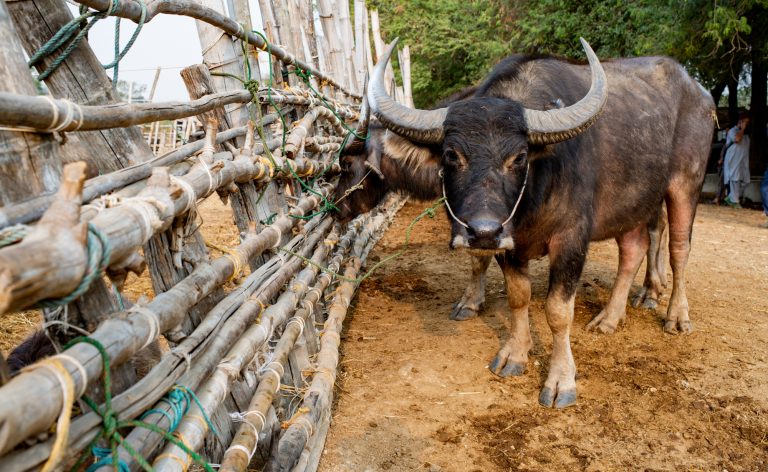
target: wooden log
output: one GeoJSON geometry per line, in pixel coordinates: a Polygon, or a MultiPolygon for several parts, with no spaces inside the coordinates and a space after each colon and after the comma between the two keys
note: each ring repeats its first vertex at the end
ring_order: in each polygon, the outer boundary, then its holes
{"type": "MultiPolygon", "coordinates": [[[[266,414],[274,399],[278,380],[275,376],[264,376],[261,381],[242,419],[245,424],[238,431],[222,460],[220,470],[230,472],[246,470],[253,455],[250,451],[254,451],[258,440],[258,434],[264,430],[265,423],[261,420],[266,414]]],[[[333,279],[329,272],[337,272],[351,245],[352,241],[358,234],[364,220],[360,219],[349,225],[349,229],[339,241],[336,250],[327,267],[328,271],[320,275],[316,283],[307,293],[300,308],[293,317],[297,320],[294,324],[289,321],[274,351],[273,361],[285,366],[288,356],[301,332],[312,324],[311,316],[316,306],[320,301],[325,290],[333,279]]]]}
{"type": "MultiPolygon", "coordinates": [[[[377,9],[370,12],[371,16],[371,24],[374,41],[374,45],[376,56],[377,63],[384,51],[385,45],[381,33],[379,17],[377,9]]],[[[385,85],[389,93],[393,93],[392,82],[395,79],[391,62],[388,62],[385,71],[385,85]]]]}
{"type": "MultiPolygon", "coordinates": [[[[209,195],[218,188],[225,188],[235,181],[246,181],[263,176],[263,168],[256,165],[256,160],[248,156],[241,156],[234,160],[220,160],[210,167],[202,163],[196,165],[185,180],[191,184],[195,194],[190,196],[180,187],[165,189],[159,193],[163,199],[168,199],[171,206],[162,210],[160,205],[154,205],[140,199],[133,199],[115,207],[105,209],[91,223],[106,235],[112,248],[110,264],[116,264],[130,256],[158,230],[167,228],[174,216],[185,213],[196,199],[209,195]],[[160,227],[154,227],[156,221],[161,221],[160,227]]],[[[0,250],[0,313],[30,305],[45,298],[62,296],[72,290],[80,280],[76,275],[85,269],[85,257],[80,264],[74,264],[73,256],[64,257],[34,238],[0,250]],[[67,283],[58,279],[63,274],[54,268],[64,261],[70,261],[67,267],[71,272],[71,282],[67,283]],[[30,257],[30,249],[38,257],[34,260],[18,263],[26,257],[30,257]]]]}
{"type": "Polygon", "coordinates": [[[204,98],[190,102],[165,102],[134,104],[121,103],[96,106],[80,105],[67,100],[33,97],[4,92],[0,92],[0,126],[17,127],[41,131],[63,131],[100,130],[128,126],[165,120],[172,120],[200,114],[231,103],[248,103],[252,98],[250,92],[242,89],[210,95],[204,98]],[[25,109],[25,114],[18,114],[18,109],[25,109]]]}
{"type": "MultiPolygon", "coordinates": [[[[20,202],[35,194],[52,193],[57,188],[61,172],[61,161],[57,142],[49,135],[42,136],[35,134],[0,130],[0,170],[0,206],[5,206],[20,202]]],[[[27,67],[24,57],[24,52],[17,33],[5,4],[0,6],[0,76],[4,89],[16,94],[35,95],[36,89],[27,67]]]]}
{"type": "MultiPolygon", "coordinates": [[[[63,163],[85,161],[88,165],[89,177],[102,174],[153,158],[149,145],[145,145],[139,128],[128,127],[98,132],[85,132],[70,136],[68,142],[61,148],[63,163]],[[83,149],[89,150],[84,154],[83,149]]],[[[100,62],[85,40],[73,49],[69,57],[44,81],[53,97],[68,99],[79,104],[94,105],[104,105],[120,101],[100,62]]],[[[71,11],[63,0],[22,0],[8,3],[8,8],[18,28],[19,37],[30,57],[63,26],[72,19],[71,11]]],[[[58,51],[34,65],[39,72],[45,70],[58,55],[58,51]]]]}
{"type": "MultiPolygon", "coordinates": [[[[201,424],[196,419],[202,412],[209,414],[215,410],[227,393],[233,381],[251,362],[260,348],[270,339],[275,328],[284,324],[293,313],[299,300],[317,273],[316,266],[308,266],[295,277],[290,289],[284,292],[275,303],[266,308],[261,315],[259,322],[250,326],[231,348],[203,386],[198,391],[200,403],[187,414],[177,428],[177,433],[185,438],[185,444],[193,450],[199,449],[207,432],[207,425],[201,424]]],[[[169,443],[153,465],[160,470],[184,470],[179,467],[191,459],[181,449],[169,443]]],[[[311,260],[316,264],[323,263],[331,247],[327,244],[320,244],[315,250],[311,260]]],[[[330,226],[332,221],[327,221],[311,237],[317,244],[330,226]]]]}
{"type": "MultiPolygon", "coordinates": [[[[339,35],[339,31],[335,24],[334,15],[333,4],[331,0],[317,0],[317,6],[323,30],[328,52],[332,66],[331,70],[334,70],[341,83],[347,86],[347,76],[341,46],[341,41],[339,35]]],[[[331,84],[338,88],[338,84],[331,84]]]]}
{"type": "MultiPolygon", "coordinates": [[[[290,276],[300,264],[283,264],[281,257],[275,256],[266,264],[250,275],[211,311],[191,335],[186,338],[168,354],[136,385],[113,399],[113,408],[120,418],[134,418],[152,405],[177,381],[192,389],[196,389],[200,381],[213,367],[209,358],[210,350],[205,348],[214,340],[222,338],[221,329],[245,300],[257,290],[267,298],[273,296],[288,278],[282,277],[272,283],[276,271],[285,272],[290,276]],[[188,370],[194,361],[193,369],[185,373],[185,366],[188,370]],[[187,357],[191,363],[186,364],[187,357]]],[[[74,419],[70,428],[66,462],[74,460],[82,449],[100,432],[98,415],[91,412],[74,419]]],[[[26,470],[39,464],[49,456],[53,441],[49,440],[27,450],[9,454],[0,459],[0,470],[26,470]]],[[[305,241],[306,235],[316,227],[317,217],[305,227],[307,231],[297,236],[286,246],[289,251],[305,253],[299,246],[305,241]]],[[[251,323],[253,319],[247,318],[242,322],[251,323]]],[[[149,445],[141,451],[152,450],[149,445]]],[[[222,354],[213,360],[218,362],[222,354]]],[[[127,439],[132,440],[135,431],[127,439]]],[[[168,408],[159,405],[155,408],[168,408]]],[[[254,313],[254,319],[259,313],[254,313]]]]}
{"type": "Polygon", "coordinates": [[[349,0],[337,0],[338,21],[341,33],[342,51],[344,52],[346,71],[348,75],[350,88],[361,94],[361,88],[362,82],[358,82],[357,73],[357,65],[355,57],[355,44],[351,19],[350,16],[349,0]]]}
{"type": "MultiPolygon", "coordinates": [[[[124,363],[146,343],[155,339],[159,334],[172,330],[182,321],[187,310],[217,287],[224,283],[237,269],[233,258],[222,256],[196,268],[193,273],[171,289],[159,295],[144,307],[156,317],[157,324],[145,312],[128,312],[125,316],[111,318],[103,322],[90,336],[103,344],[114,366],[124,363]]],[[[46,369],[33,369],[14,378],[0,389],[0,454],[4,453],[29,436],[45,431],[61,412],[62,394],[56,375],[46,369]],[[17,415],[22,410],[25,415],[17,415]]],[[[290,215],[279,216],[273,224],[257,234],[248,236],[233,251],[244,260],[248,260],[276,244],[298,221],[292,216],[303,215],[320,204],[321,196],[310,195],[305,197],[294,206],[290,215]]],[[[80,392],[89,379],[96,380],[102,372],[102,363],[98,351],[90,345],[78,344],[64,352],[81,364],[88,378],[82,379],[81,370],[68,361],[61,362],[68,369],[75,385],[75,390],[80,392]]],[[[320,186],[318,194],[327,196],[332,189],[328,186],[320,186]]],[[[128,226],[134,227],[142,225],[129,221],[128,226]]],[[[104,211],[100,216],[105,214],[116,207],[104,211]]]]}
{"type": "MultiPolygon", "coordinates": [[[[366,17],[365,0],[354,0],[354,26],[355,60],[357,79],[358,84],[362,87],[365,82],[367,74],[367,64],[365,34],[367,34],[366,23],[366,17]]],[[[365,90],[360,89],[361,94],[366,94],[365,90]]]]}
{"type": "MultiPolygon", "coordinates": [[[[206,398],[203,394],[206,390],[206,386],[200,384],[208,379],[214,369],[225,359],[231,358],[227,354],[246,331],[258,317],[263,315],[259,304],[247,301],[255,295],[265,299],[271,299],[300,268],[303,261],[298,258],[292,258],[267,280],[261,279],[257,287],[251,287],[235,300],[228,300],[227,304],[239,302],[240,306],[225,320],[220,320],[218,324],[211,326],[212,315],[220,305],[206,317],[208,336],[202,332],[195,335],[198,342],[185,340],[173,354],[178,358],[182,352],[195,353],[190,350],[192,346],[201,353],[193,358],[194,366],[179,380],[179,384],[196,390],[200,401],[207,407],[206,398]],[[194,344],[207,343],[204,350],[194,344]]],[[[136,428],[125,438],[133,449],[141,452],[143,457],[150,459],[157,453],[163,437],[142,428],[136,428]]],[[[322,223],[313,227],[313,231],[296,238],[303,241],[298,253],[305,257],[310,256],[332,223],[327,217],[322,223]]],[[[225,434],[232,427],[229,415],[225,415],[226,421],[218,422],[213,417],[218,405],[212,405],[206,414],[212,418],[219,433],[218,440],[227,442],[235,433],[225,434]]],[[[145,417],[145,421],[167,430],[170,426],[168,416],[161,413],[153,413],[145,417]]],[[[120,457],[133,468],[138,465],[129,453],[121,447],[120,457]]],[[[174,414],[167,404],[161,402],[153,406],[153,410],[165,411],[170,415],[174,414]]],[[[232,377],[228,379],[230,388],[236,387],[236,379],[232,377]]],[[[232,392],[224,392],[219,399],[220,404],[226,402],[226,394],[232,392]]],[[[226,405],[229,411],[237,411],[237,404],[226,405]]],[[[223,451],[214,451],[213,457],[220,457],[223,451]]],[[[188,439],[179,428],[178,432],[188,439]]]]}
{"type": "Polygon", "coordinates": [[[400,69],[402,74],[404,95],[404,104],[412,108],[414,107],[412,92],[411,77],[411,69],[410,50],[409,45],[405,45],[401,51],[400,62],[400,69]]]}
{"type": "Polygon", "coordinates": [[[367,71],[370,76],[373,72],[374,67],[373,60],[373,56],[370,39],[370,28],[369,13],[367,7],[365,11],[364,28],[364,45],[366,53],[366,59],[367,71]]]}

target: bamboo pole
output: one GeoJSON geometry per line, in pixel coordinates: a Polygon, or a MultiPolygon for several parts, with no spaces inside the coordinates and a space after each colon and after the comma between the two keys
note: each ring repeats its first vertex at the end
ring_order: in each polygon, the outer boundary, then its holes
{"type": "MultiPolygon", "coordinates": [[[[236,267],[233,258],[222,256],[199,266],[185,279],[168,291],[157,296],[145,308],[154,314],[157,320],[156,326],[145,314],[134,312],[124,317],[110,318],[103,322],[90,337],[101,342],[115,365],[120,365],[137,352],[144,342],[152,341],[161,333],[171,330],[181,322],[187,309],[192,306],[235,273],[236,267]]],[[[0,404],[1,433],[0,438],[0,454],[4,453],[27,437],[45,431],[59,414],[62,402],[62,393],[56,375],[44,369],[34,369],[19,375],[0,388],[0,397],[5,398],[0,404]],[[25,411],[25,416],[17,415],[17,411],[25,411]]],[[[259,233],[248,237],[232,251],[247,261],[279,242],[283,235],[297,223],[297,219],[285,214],[259,233]]],[[[62,362],[69,371],[74,382],[76,391],[80,391],[89,379],[95,380],[101,373],[102,365],[98,352],[90,345],[78,344],[64,352],[82,365],[87,378],[83,379],[80,370],[68,362],[62,362]]],[[[303,215],[318,205],[323,195],[328,195],[331,190],[329,186],[321,186],[317,195],[303,197],[291,211],[292,216],[303,215]]],[[[104,211],[92,222],[98,227],[104,224],[104,220],[117,218],[125,221],[125,225],[142,230],[142,224],[127,216],[118,206],[104,211]],[[101,222],[97,222],[102,215],[106,215],[101,222]]],[[[199,178],[190,183],[197,191],[200,186],[210,188],[203,170],[199,178]]],[[[188,199],[177,199],[176,204],[187,205],[188,199]]],[[[14,245],[1,252],[12,250],[14,245]]]]}
{"type": "MultiPolygon", "coordinates": [[[[280,276],[280,272],[292,274],[302,261],[298,259],[285,264],[281,257],[273,256],[268,262],[250,275],[212,309],[194,331],[161,360],[147,375],[133,387],[113,399],[113,408],[121,418],[133,418],[152,405],[177,381],[195,390],[201,377],[208,374],[205,365],[210,365],[210,349],[206,349],[214,339],[218,338],[224,326],[236,315],[235,311],[255,292],[263,293],[265,298],[272,297],[285,282],[286,276],[280,276]],[[194,368],[185,374],[185,369],[194,362],[194,368]],[[190,364],[184,360],[189,358],[190,364]]],[[[90,412],[73,420],[70,430],[68,445],[68,460],[74,460],[95,435],[100,433],[100,419],[96,413],[90,412]]],[[[0,458],[0,470],[24,470],[37,466],[49,456],[53,439],[24,451],[18,451],[0,458]]],[[[304,254],[307,250],[302,248],[308,235],[317,226],[318,218],[314,218],[301,233],[292,239],[285,247],[289,250],[304,254]]],[[[149,443],[143,450],[152,450],[149,443]]],[[[132,441],[135,430],[127,439],[132,441]]],[[[151,415],[147,420],[152,421],[151,415]]],[[[244,322],[251,322],[250,318],[244,322]]]]}
{"type": "MultiPolygon", "coordinates": [[[[241,426],[223,458],[220,470],[228,472],[241,471],[245,470],[253,455],[258,439],[258,435],[264,428],[265,424],[261,420],[266,414],[271,405],[279,385],[277,376],[264,376],[259,384],[257,390],[246,411],[242,416],[242,420],[245,424],[241,426]]],[[[311,316],[323,293],[333,279],[329,273],[325,272],[318,277],[317,282],[307,293],[302,303],[303,307],[295,312],[294,318],[296,322],[288,321],[278,344],[274,350],[272,362],[276,362],[284,368],[290,352],[311,316]]],[[[353,241],[358,234],[365,220],[357,220],[337,243],[337,248],[327,267],[330,272],[337,272],[353,241]]]]}
{"type": "Polygon", "coordinates": [[[355,58],[355,44],[352,25],[350,17],[349,0],[333,0],[337,2],[336,8],[339,13],[338,17],[342,43],[342,48],[345,58],[346,73],[348,74],[350,87],[358,93],[362,92],[360,90],[362,82],[357,81],[357,64],[355,58]]]}
{"type": "MultiPolygon", "coordinates": [[[[378,11],[373,9],[370,13],[371,15],[371,22],[376,58],[377,63],[384,51],[385,44],[382,38],[381,33],[378,11]]],[[[393,68],[391,62],[388,62],[385,71],[385,86],[390,94],[393,92],[391,84],[394,78],[393,68]]]]}
{"type": "Polygon", "coordinates": [[[413,95],[412,97],[411,74],[411,67],[410,50],[409,45],[405,45],[401,51],[400,64],[400,69],[402,74],[404,95],[404,104],[414,109],[413,95]]]}
{"type": "MultiPolygon", "coordinates": [[[[361,87],[365,82],[365,78],[367,74],[367,62],[365,43],[365,34],[367,33],[366,24],[366,17],[365,0],[354,0],[354,22],[355,36],[354,40],[355,46],[355,58],[357,78],[357,82],[361,87]]],[[[365,90],[360,89],[361,94],[365,94],[365,90]]]]}
{"type": "MultiPolygon", "coordinates": [[[[231,36],[247,38],[248,42],[259,49],[266,50],[266,44],[260,35],[246,31],[235,21],[215,11],[200,5],[195,0],[158,0],[147,5],[147,12],[145,22],[149,22],[157,15],[162,13],[189,16],[208,23],[219,28],[231,36]]],[[[285,63],[310,72],[317,76],[322,81],[327,81],[345,95],[355,99],[361,99],[360,95],[350,90],[347,86],[343,85],[342,79],[336,80],[332,77],[314,68],[280,46],[272,44],[270,49],[270,53],[285,63]]],[[[126,0],[80,0],[79,3],[101,11],[107,10],[111,1],[118,5],[115,15],[137,22],[142,15],[141,7],[137,3],[126,0]]]]}
{"type": "MultiPolygon", "coordinates": [[[[336,25],[332,0],[317,0],[317,6],[324,35],[327,47],[325,48],[329,55],[332,68],[340,79],[340,83],[347,88],[348,80],[341,47],[341,40],[339,36],[339,31],[336,25]]],[[[332,84],[333,85],[338,88],[338,85],[332,84]]]]}
{"type": "Polygon", "coordinates": [[[373,59],[373,55],[371,47],[370,36],[369,13],[367,8],[365,9],[364,28],[364,43],[366,59],[367,71],[370,76],[373,72],[374,66],[373,59]]]}

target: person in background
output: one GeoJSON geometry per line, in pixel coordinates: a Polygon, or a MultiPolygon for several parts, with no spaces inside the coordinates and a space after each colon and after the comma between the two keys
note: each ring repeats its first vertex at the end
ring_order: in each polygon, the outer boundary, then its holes
{"type": "Polygon", "coordinates": [[[749,162],[749,136],[745,133],[750,120],[748,113],[741,113],[736,127],[731,128],[728,132],[726,139],[723,166],[723,178],[725,183],[729,185],[729,193],[725,200],[728,205],[737,208],[741,208],[740,201],[743,191],[750,181],[749,162]]]}

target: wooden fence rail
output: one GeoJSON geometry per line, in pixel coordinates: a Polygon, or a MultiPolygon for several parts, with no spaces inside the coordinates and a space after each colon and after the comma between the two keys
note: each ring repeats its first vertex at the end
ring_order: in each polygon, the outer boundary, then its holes
{"type": "MultiPolygon", "coordinates": [[[[112,458],[90,457],[94,446],[104,447],[124,469],[140,470],[144,461],[160,471],[187,470],[197,452],[201,468],[212,462],[231,472],[262,466],[268,470],[315,471],[328,426],[342,322],[368,253],[405,201],[394,195],[373,211],[343,226],[332,218],[333,198],[340,157],[356,126],[367,125],[367,110],[360,108],[364,78],[371,56],[365,1],[354,1],[354,32],[349,4],[339,0],[318,2],[327,36],[317,36],[311,4],[259,1],[265,35],[251,31],[248,1],[233,0],[231,13],[214,0],[158,0],[146,2],[145,23],[164,13],[197,19],[205,61],[182,71],[190,102],[116,103],[107,78],[85,41],[44,82],[51,95],[36,96],[24,61],[73,16],[63,0],[0,3],[0,148],[0,321],[17,310],[41,310],[45,331],[59,353],[28,365],[0,387],[0,470],[55,470],[72,467],[82,455],[97,470],[111,470],[112,458]],[[230,207],[239,241],[222,245],[204,239],[200,229],[208,224],[201,205],[215,194],[230,207]],[[157,156],[159,121],[186,118],[204,124],[204,137],[157,156]],[[127,300],[125,289],[135,282],[129,272],[149,280],[155,296],[148,300],[127,300]],[[270,77],[259,69],[258,53],[269,53],[275,73],[270,77]],[[102,439],[112,420],[119,426],[120,445],[102,439]],[[251,76],[238,79],[214,73],[240,71],[242,64],[250,64],[251,76]],[[65,346],[78,332],[88,332],[88,342],[65,346]],[[112,386],[101,384],[108,360],[112,386]],[[149,125],[150,137],[146,139],[136,125],[149,125]],[[137,369],[138,363],[154,355],[146,369],[137,369]],[[181,439],[184,447],[167,439],[170,433],[181,439]],[[141,418],[152,430],[129,422],[141,418]]],[[[142,14],[140,3],[126,0],[78,0],[84,6],[138,22],[142,14]]],[[[34,66],[40,71],[52,64],[47,57],[34,66]]]]}

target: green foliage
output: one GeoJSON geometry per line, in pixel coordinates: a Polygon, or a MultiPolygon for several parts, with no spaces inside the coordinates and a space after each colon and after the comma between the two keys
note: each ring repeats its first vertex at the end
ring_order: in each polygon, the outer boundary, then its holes
{"type": "Polygon", "coordinates": [[[382,19],[383,36],[386,42],[400,36],[401,44],[410,44],[412,59],[412,87],[416,106],[425,107],[444,97],[475,83],[485,75],[491,66],[510,53],[508,24],[505,20],[504,9],[499,0],[379,0],[370,2],[369,8],[378,8],[382,19]]]}
{"type": "Polygon", "coordinates": [[[379,9],[386,40],[401,36],[401,43],[411,45],[413,92],[417,106],[422,107],[478,81],[504,56],[517,52],[558,55],[570,58],[584,59],[578,37],[586,38],[600,57],[668,55],[677,59],[708,89],[723,85],[729,76],[738,76],[744,65],[751,61],[751,54],[755,49],[768,57],[765,37],[768,31],[768,0],[637,0],[631,2],[617,0],[374,0],[370,6],[379,9]]]}

